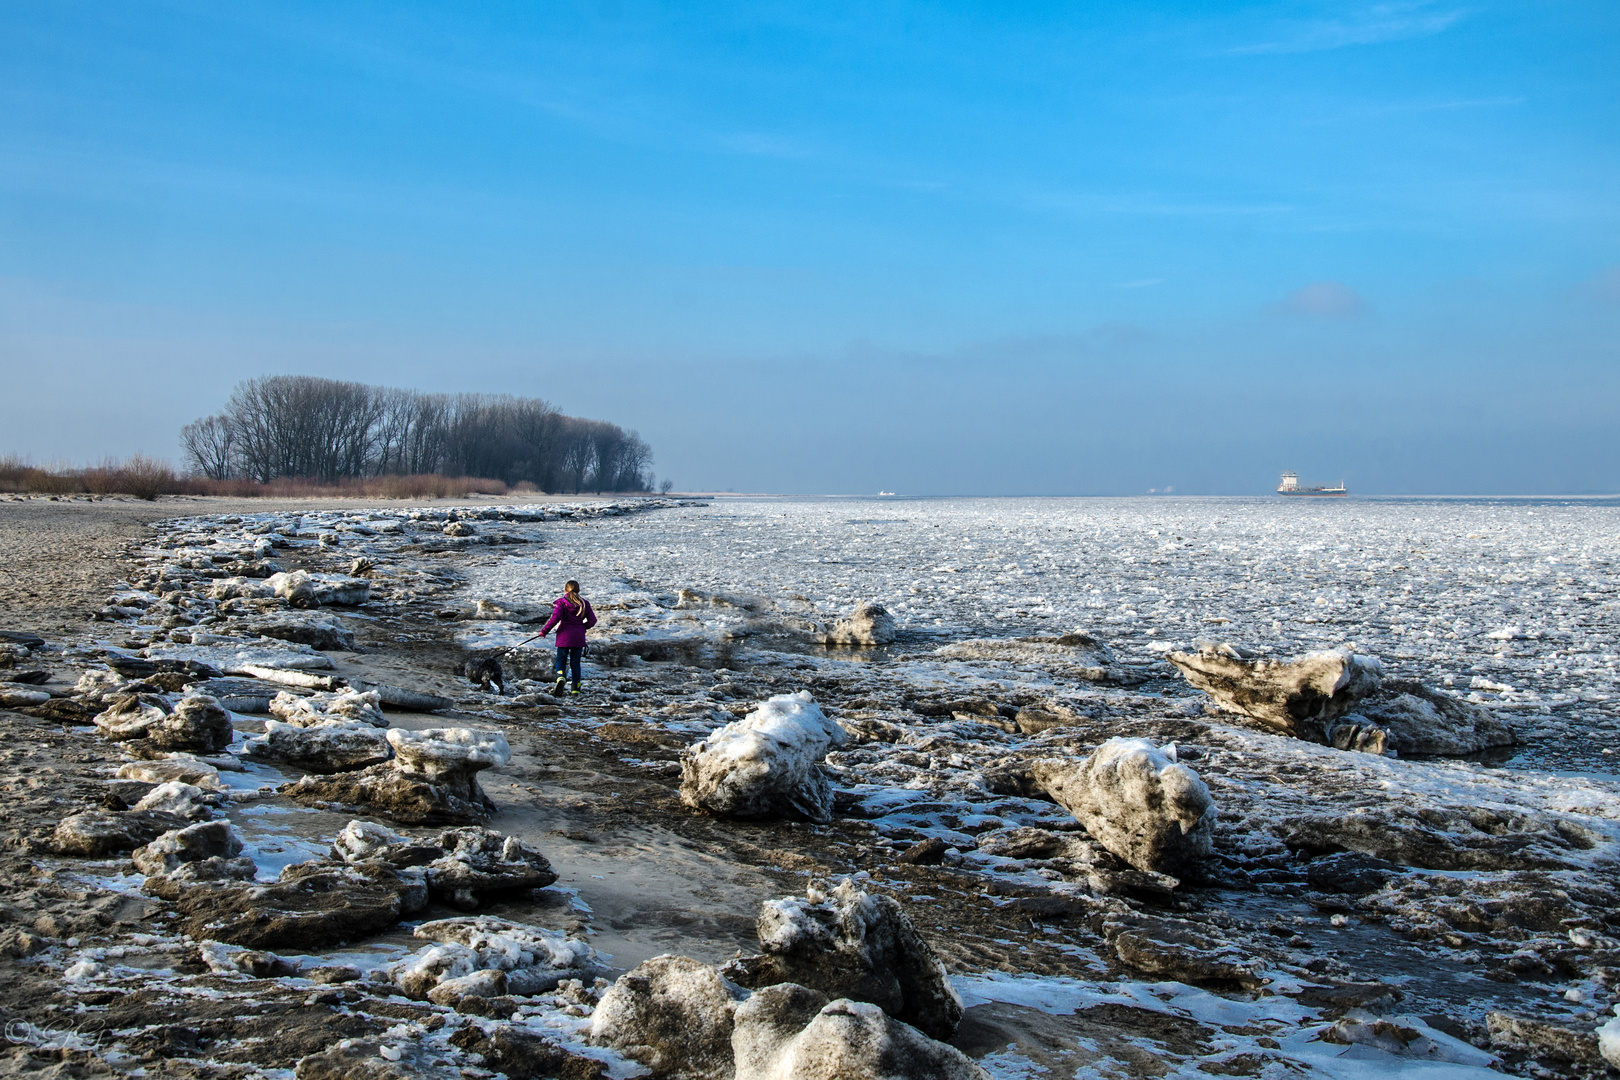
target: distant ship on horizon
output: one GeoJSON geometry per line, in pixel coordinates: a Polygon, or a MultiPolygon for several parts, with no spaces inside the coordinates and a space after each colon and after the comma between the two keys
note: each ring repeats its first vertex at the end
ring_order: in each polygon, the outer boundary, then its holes
{"type": "Polygon", "coordinates": [[[1348,493],[1345,483],[1342,479],[1337,487],[1316,486],[1312,487],[1300,487],[1296,473],[1292,471],[1284,471],[1281,475],[1281,481],[1277,490],[1279,495],[1299,497],[1346,497],[1348,493]]]}

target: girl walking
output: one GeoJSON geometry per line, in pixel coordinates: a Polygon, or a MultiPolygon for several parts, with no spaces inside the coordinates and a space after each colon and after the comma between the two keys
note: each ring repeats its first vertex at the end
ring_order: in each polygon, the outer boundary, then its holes
{"type": "Polygon", "coordinates": [[[597,623],[594,611],[588,601],[581,596],[578,581],[570,580],[565,583],[565,593],[555,601],[552,613],[539,634],[543,637],[556,627],[556,680],[552,693],[557,696],[562,693],[568,674],[572,676],[572,694],[581,693],[581,659],[586,640],[586,631],[597,623]]]}

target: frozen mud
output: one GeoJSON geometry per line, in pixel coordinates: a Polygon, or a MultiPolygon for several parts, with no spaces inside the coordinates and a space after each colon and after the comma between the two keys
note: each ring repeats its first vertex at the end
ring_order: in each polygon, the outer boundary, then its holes
{"type": "Polygon", "coordinates": [[[688,1014],[706,1016],[704,1065],[740,1075],[911,1075],[1604,1076],[1620,989],[1620,781],[1615,772],[1618,507],[1610,503],[1360,501],[1316,507],[1241,500],[763,500],[247,514],[159,522],[83,629],[4,642],[23,711],[1,711],[13,804],[0,949],[14,969],[12,1065],[180,1076],[634,1076],[675,1057],[660,1048],[688,1014]],[[1387,695],[1362,695],[1329,718],[1357,740],[1304,739],[1193,688],[1165,658],[1224,647],[1265,664],[1328,651],[1377,659],[1387,695]],[[681,795],[682,758],[740,740],[739,763],[783,759],[817,811],[751,819],[681,795]],[[865,909],[901,912],[960,1021],[815,979],[856,957],[891,956],[865,909]],[[543,693],[550,652],[524,640],[565,577],[579,578],[599,614],[580,700],[543,693]],[[749,987],[704,975],[756,950],[760,908],[808,912],[781,981],[749,987]],[[815,702],[821,739],[740,723],[784,695],[815,702]],[[1131,776],[1084,776],[1105,745],[1134,753],[1131,776]],[[505,666],[498,695],[453,674],[478,658],[505,666]],[[613,997],[610,979],[667,953],[687,959],[642,966],[647,991],[613,997]],[[190,721],[207,693],[233,730],[190,721]],[[669,1031],[650,1042],[629,1030],[655,1014],[669,1031]],[[429,807],[438,788],[458,799],[450,818],[429,807]],[[1163,861],[1171,828],[1192,845],[1163,861]]]}

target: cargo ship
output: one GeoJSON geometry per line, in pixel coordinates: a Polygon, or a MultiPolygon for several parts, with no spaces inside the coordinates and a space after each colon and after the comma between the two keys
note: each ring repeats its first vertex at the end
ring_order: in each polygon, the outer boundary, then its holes
{"type": "Polygon", "coordinates": [[[1347,497],[1347,489],[1343,480],[1335,487],[1316,486],[1312,487],[1300,487],[1296,472],[1286,471],[1281,474],[1281,482],[1277,490],[1279,495],[1301,497],[1347,497]]]}

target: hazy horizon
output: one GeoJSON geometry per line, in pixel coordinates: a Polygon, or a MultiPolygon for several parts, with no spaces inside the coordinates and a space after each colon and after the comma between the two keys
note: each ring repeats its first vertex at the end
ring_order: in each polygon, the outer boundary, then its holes
{"type": "Polygon", "coordinates": [[[1092,11],[889,5],[619,5],[610,12],[506,6],[140,3],[114,8],[19,2],[0,17],[0,371],[8,391],[0,453],[79,464],[139,452],[179,461],[178,428],[217,409],[242,378],[304,373],[430,391],[509,392],[638,431],[653,447],[655,472],[683,490],[1015,495],[1264,494],[1287,467],[1312,484],[1346,480],[1354,494],[1606,494],[1620,489],[1620,7],[1595,0],[1521,5],[1401,3],[1119,4],[1092,11]]]}

